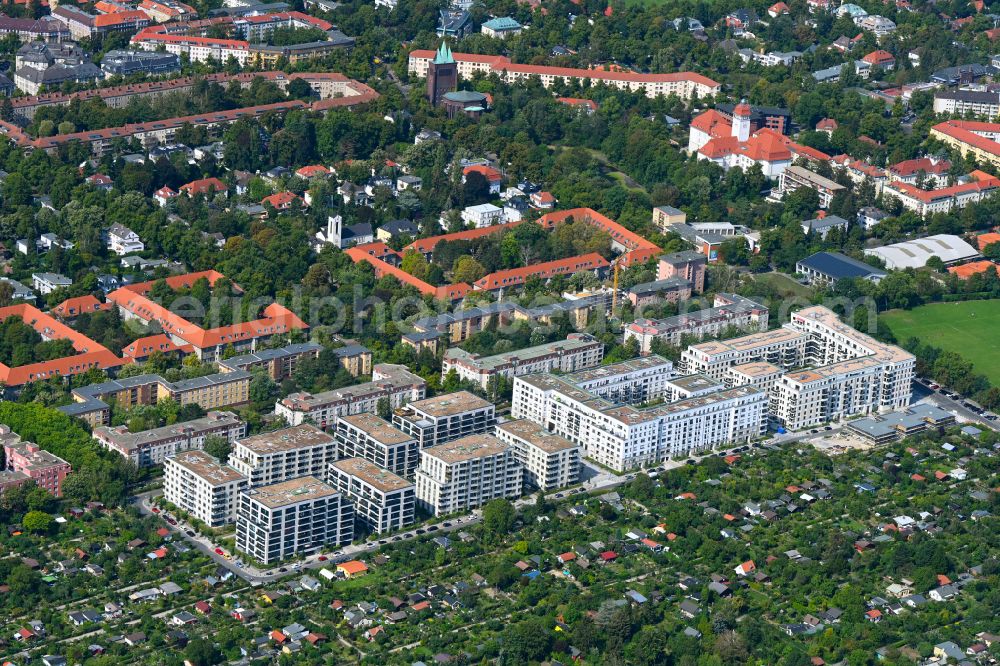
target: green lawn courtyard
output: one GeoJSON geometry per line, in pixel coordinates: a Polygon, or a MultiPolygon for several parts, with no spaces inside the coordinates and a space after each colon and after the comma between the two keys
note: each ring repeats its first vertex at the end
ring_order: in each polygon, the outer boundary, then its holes
{"type": "Polygon", "coordinates": [[[979,300],[954,303],[938,303],[922,306],[909,311],[893,310],[880,315],[883,323],[889,328],[900,343],[911,337],[917,337],[923,342],[950,351],[954,351],[973,363],[977,371],[988,377],[993,384],[1000,384],[1000,300],[979,300]]]}

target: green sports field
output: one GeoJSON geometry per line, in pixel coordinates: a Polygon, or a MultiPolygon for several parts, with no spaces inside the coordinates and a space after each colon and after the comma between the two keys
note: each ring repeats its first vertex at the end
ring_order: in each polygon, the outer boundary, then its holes
{"type": "Polygon", "coordinates": [[[880,315],[882,321],[892,332],[901,343],[912,336],[924,342],[949,351],[954,351],[973,363],[977,371],[987,376],[993,384],[1000,385],[1000,300],[929,304],[909,311],[893,310],[880,315]]]}

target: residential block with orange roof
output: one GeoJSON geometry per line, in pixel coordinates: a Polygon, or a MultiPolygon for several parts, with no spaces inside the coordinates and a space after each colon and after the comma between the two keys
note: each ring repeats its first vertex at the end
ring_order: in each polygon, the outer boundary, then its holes
{"type": "Polygon", "coordinates": [[[26,325],[30,326],[45,340],[54,340],[65,339],[71,342],[76,354],[56,359],[13,367],[0,363],[0,382],[6,387],[16,388],[28,383],[41,380],[66,377],[87,372],[92,369],[107,370],[116,368],[126,362],[105,347],[29,304],[17,304],[0,308],[0,322],[12,316],[21,319],[26,325]]]}
{"type": "MultiPolygon", "coordinates": [[[[126,286],[108,294],[108,301],[114,303],[126,319],[137,319],[145,323],[156,323],[177,346],[190,345],[199,359],[210,363],[219,359],[224,348],[231,346],[238,352],[254,351],[262,343],[274,336],[308,328],[307,324],[289,309],[277,303],[272,303],[264,308],[259,319],[246,322],[206,329],[173,312],[149,297],[155,282],[145,282],[126,286]]],[[[215,271],[205,271],[166,278],[166,283],[173,289],[188,287],[201,278],[206,278],[211,286],[225,276],[215,271]]]]}

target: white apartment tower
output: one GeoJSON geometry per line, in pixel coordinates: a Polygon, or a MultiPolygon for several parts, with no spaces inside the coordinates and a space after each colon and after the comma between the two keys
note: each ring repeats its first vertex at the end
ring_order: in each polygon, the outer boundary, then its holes
{"type": "Polygon", "coordinates": [[[549,432],[539,425],[531,421],[525,419],[504,422],[496,427],[496,438],[512,447],[516,460],[523,466],[525,485],[547,491],[574,484],[578,481],[580,469],[580,446],[558,435],[549,432]]]}
{"type": "Polygon", "coordinates": [[[325,479],[327,466],[337,458],[336,442],[333,437],[313,425],[304,424],[253,436],[237,441],[229,458],[229,464],[249,479],[251,487],[278,483],[290,479],[311,475],[325,479]]]}
{"type": "Polygon", "coordinates": [[[386,470],[400,476],[411,478],[419,463],[419,448],[416,438],[392,426],[385,420],[373,414],[364,413],[342,417],[338,420],[335,435],[337,443],[337,454],[339,458],[363,458],[386,470]]]}
{"type": "Polygon", "coordinates": [[[519,497],[522,491],[523,473],[511,447],[493,436],[486,434],[477,434],[456,439],[421,451],[421,463],[416,475],[416,497],[422,505],[437,516],[477,508],[494,499],[519,497]]]}
{"type": "Polygon", "coordinates": [[[328,546],[344,545],[353,541],[354,515],[353,506],[342,494],[327,484],[312,476],[305,476],[280,483],[253,488],[241,494],[237,515],[236,547],[263,565],[268,565],[294,555],[314,553],[328,546]]]}
{"type": "Polygon", "coordinates": [[[200,450],[193,450],[179,453],[166,459],[164,466],[164,496],[166,500],[204,523],[211,528],[216,528],[236,522],[236,518],[239,494],[248,488],[248,479],[231,467],[219,463],[214,457],[200,450]]]}
{"type": "Polygon", "coordinates": [[[495,405],[466,391],[459,391],[413,402],[396,411],[393,416],[393,426],[416,439],[421,450],[474,434],[492,432],[496,422],[495,405]]]}
{"type": "Polygon", "coordinates": [[[354,504],[356,520],[361,523],[370,531],[379,534],[402,529],[415,522],[415,487],[413,483],[362,458],[349,458],[332,463],[329,468],[328,483],[344,495],[354,504]]]}

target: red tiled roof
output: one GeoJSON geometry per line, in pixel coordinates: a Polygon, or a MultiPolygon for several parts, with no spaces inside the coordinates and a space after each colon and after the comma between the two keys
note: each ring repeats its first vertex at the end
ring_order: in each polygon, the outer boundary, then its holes
{"type": "Polygon", "coordinates": [[[530,276],[537,276],[544,280],[559,274],[571,275],[579,270],[591,270],[610,267],[610,263],[597,253],[588,254],[552,261],[535,264],[524,267],[499,271],[486,275],[475,283],[476,288],[486,290],[514,287],[523,284],[530,276]]]}
{"type": "Polygon", "coordinates": [[[828,161],[831,157],[820,150],[804,145],[793,142],[787,137],[782,137],[782,139],[791,152],[799,156],[816,161],[828,161]]]}
{"type": "Polygon", "coordinates": [[[22,303],[0,308],[0,321],[16,316],[47,339],[66,339],[70,341],[77,354],[53,360],[12,367],[0,363],[0,382],[8,386],[18,386],[37,380],[78,374],[94,368],[105,369],[114,368],[126,363],[108,349],[29,304],[22,303]]]}
{"type": "Polygon", "coordinates": [[[135,44],[143,42],[168,43],[204,46],[216,46],[231,50],[249,50],[250,46],[247,41],[240,40],[224,39],[160,33],[143,30],[132,37],[131,43],[135,44]]]}
{"type": "Polygon", "coordinates": [[[594,100],[580,98],[560,97],[555,101],[571,106],[577,106],[586,107],[595,112],[598,108],[597,104],[594,100]]]}
{"type": "MultiPolygon", "coordinates": [[[[514,222],[435,236],[418,239],[407,245],[405,249],[412,249],[425,254],[431,253],[440,242],[447,241],[470,240],[498,233],[505,232],[515,227],[522,222],[514,222]]],[[[369,247],[373,244],[369,244],[364,247],[369,247]]]]}
{"type": "Polygon", "coordinates": [[[94,5],[95,11],[101,12],[106,14],[111,13],[127,11],[128,7],[112,2],[108,2],[104,0],[98,0],[94,5]]]}
{"type": "Polygon", "coordinates": [[[951,167],[951,163],[947,160],[933,160],[930,158],[924,157],[924,158],[905,160],[893,165],[888,170],[895,175],[902,177],[907,177],[922,172],[935,175],[946,173],[951,167]]]}
{"type": "Polygon", "coordinates": [[[816,130],[836,130],[839,126],[836,120],[829,118],[824,118],[819,121],[816,126],[816,130]]]}
{"type": "Polygon", "coordinates": [[[872,65],[881,65],[895,62],[894,56],[886,50],[878,49],[864,56],[862,60],[872,65]]]}
{"type": "Polygon", "coordinates": [[[712,137],[719,138],[732,135],[732,125],[730,119],[721,113],[714,109],[710,109],[693,118],[690,127],[698,129],[712,137]]]}
{"type": "Polygon", "coordinates": [[[318,176],[327,175],[331,172],[327,167],[320,165],[309,165],[299,169],[294,173],[298,176],[304,178],[312,178],[318,176]]]}
{"type": "Polygon", "coordinates": [[[193,181],[181,186],[180,190],[190,196],[218,191],[226,191],[228,188],[222,181],[214,177],[202,179],[193,181]]]}
{"type": "MultiPolygon", "coordinates": [[[[705,76],[692,72],[685,72],[650,74],[620,71],[609,71],[594,69],[583,69],[538,65],[517,64],[502,56],[488,56],[454,52],[452,55],[456,62],[470,62],[488,64],[492,69],[527,75],[550,76],[644,83],[673,83],[683,81],[688,81],[714,88],[720,87],[719,83],[705,76]]],[[[436,54],[434,50],[415,50],[410,53],[410,58],[432,60],[436,54]]]]}
{"type": "Polygon", "coordinates": [[[292,203],[298,201],[303,203],[299,196],[291,192],[284,191],[276,193],[264,198],[261,203],[264,204],[269,204],[276,209],[280,210],[290,207],[292,203]]]}
{"type": "Polygon", "coordinates": [[[100,302],[92,294],[67,299],[53,308],[52,311],[55,315],[62,317],[74,317],[86,312],[92,312],[110,309],[110,304],[100,302]]]}
{"type": "MultiPolygon", "coordinates": [[[[261,319],[206,330],[176,314],[145,296],[155,282],[145,282],[120,288],[108,294],[108,300],[146,321],[156,321],[168,335],[181,339],[200,349],[285,333],[294,329],[305,329],[309,326],[290,310],[277,303],[272,303],[263,309],[261,319]]],[[[200,277],[206,277],[212,285],[223,276],[214,270],[205,272],[174,276],[165,280],[172,289],[189,286],[200,277]]]]}
{"type": "Polygon", "coordinates": [[[932,127],[931,129],[959,141],[994,155],[1000,155],[1000,144],[996,141],[978,134],[977,131],[995,134],[1000,133],[1000,124],[977,121],[955,120],[948,120],[932,127]]]}
{"type": "Polygon", "coordinates": [[[367,572],[368,568],[364,562],[353,560],[338,564],[337,569],[342,571],[346,574],[351,575],[367,572]]]}
{"type": "Polygon", "coordinates": [[[463,176],[466,176],[470,173],[478,173],[491,182],[502,181],[502,174],[497,170],[491,167],[483,165],[474,165],[463,168],[463,176]]]}
{"type": "Polygon", "coordinates": [[[126,24],[138,24],[144,22],[150,22],[149,16],[140,10],[128,10],[112,13],[99,15],[94,18],[94,26],[98,28],[116,26],[126,24]]]}
{"type": "Polygon", "coordinates": [[[627,248],[627,252],[619,258],[620,264],[626,266],[638,263],[642,263],[660,254],[662,250],[656,245],[600,213],[589,208],[576,208],[549,213],[539,218],[538,223],[546,228],[550,228],[571,218],[584,221],[607,232],[613,241],[627,248]]]}
{"type": "MultiPolygon", "coordinates": [[[[992,190],[1000,187],[1000,179],[978,171],[980,175],[977,180],[948,187],[931,190],[923,190],[912,184],[896,181],[885,186],[891,188],[917,199],[924,203],[929,203],[961,195],[970,192],[979,192],[992,190]]],[[[974,171],[971,175],[977,175],[974,171]]]]}
{"type": "Polygon", "coordinates": [[[372,253],[380,250],[384,243],[371,243],[350,248],[344,252],[356,263],[364,261],[372,265],[375,270],[376,276],[381,277],[387,275],[391,275],[401,282],[414,287],[423,295],[429,295],[442,300],[456,300],[463,297],[473,288],[465,282],[435,287],[384,261],[372,253]]]}
{"type": "Polygon", "coordinates": [[[186,353],[193,353],[193,348],[190,344],[180,345],[176,345],[166,334],[160,334],[137,339],[122,350],[122,356],[140,360],[145,359],[154,352],[158,351],[165,354],[180,351],[186,353]]]}

